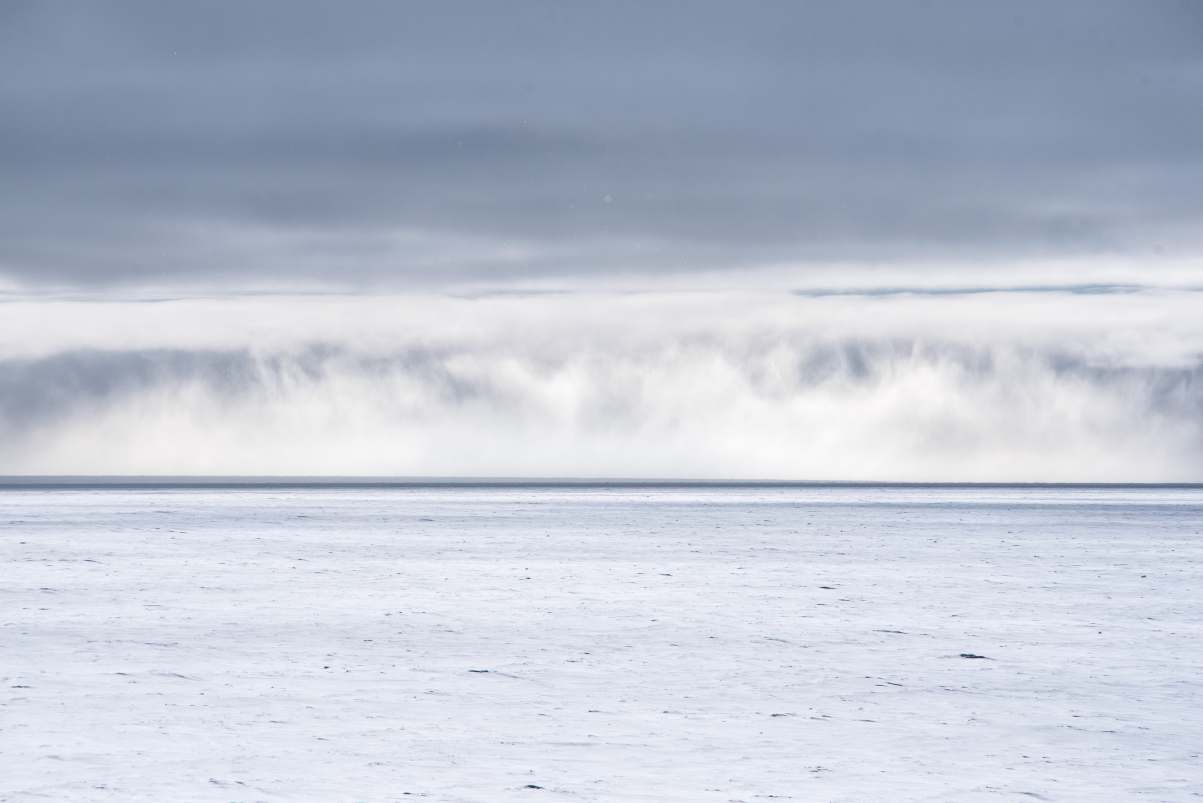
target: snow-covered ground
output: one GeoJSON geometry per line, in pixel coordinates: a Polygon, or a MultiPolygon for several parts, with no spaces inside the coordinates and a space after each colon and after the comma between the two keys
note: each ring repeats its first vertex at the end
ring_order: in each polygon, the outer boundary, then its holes
{"type": "Polygon", "coordinates": [[[1203,491],[1196,489],[958,489],[922,488],[566,489],[428,488],[338,490],[2,490],[0,499],[0,799],[151,801],[798,801],[1196,801],[1203,794],[1203,491]]]}

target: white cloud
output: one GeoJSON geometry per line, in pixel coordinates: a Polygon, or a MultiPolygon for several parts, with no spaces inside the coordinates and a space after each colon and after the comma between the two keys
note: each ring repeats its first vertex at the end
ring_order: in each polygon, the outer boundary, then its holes
{"type": "Polygon", "coordinates": [[[1165,291],[1083,296],[1064,293],[997,293],[967,296],[809,297],[729,290],[721,292],[575,293],[561,295],[258,296],[142,302],[26,300],[4,304],[0,471],[7,473],[326,474],[685,477],[941,480],[1203,480],[1203,324],[1198,293],[1165,291]]]}

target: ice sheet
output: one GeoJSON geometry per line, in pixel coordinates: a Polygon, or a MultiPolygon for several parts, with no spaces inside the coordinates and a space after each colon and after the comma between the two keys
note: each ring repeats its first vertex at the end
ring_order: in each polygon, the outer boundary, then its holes
{"type": "Polygon", "coordinates": [[[1197,489],[812,488],[498,488],[0,491],[0,799],[152,801],[806,801],[1199,800],[1203,787],[1203,492],[1197,489]]]}

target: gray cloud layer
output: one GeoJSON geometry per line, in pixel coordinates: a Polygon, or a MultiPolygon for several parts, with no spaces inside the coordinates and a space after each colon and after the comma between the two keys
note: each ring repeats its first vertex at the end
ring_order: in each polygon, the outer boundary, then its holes
{"type": "Polygon", "coordinates": [[[1138,258],[1197,253],[1203,179],[1203,12],[1192,2],[1058,2],[1054,3],[505,3],[4,3],[0,19],[0,273],[23,283],[89,286],[121,281],[402,281],[677,270],[799,260],[1012,260],[1041,255],[1122,254],[1138,258]]]}
{"type": "Polygon", "coordinates": [[[1203,237],[1203,4],[1162,0],[667,3],[457,2],[12,2],[0,3],[0,473],[408,474],[1044,480],[1203,480],[1203,237]]]}

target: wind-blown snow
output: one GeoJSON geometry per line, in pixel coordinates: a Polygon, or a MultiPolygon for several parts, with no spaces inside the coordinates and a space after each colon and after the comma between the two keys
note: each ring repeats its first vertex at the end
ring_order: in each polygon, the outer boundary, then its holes
{"type": "Polygon", "coordinates": [[[1198,800],[1203,793],[1203,492],[1199,489],[767,488],[460,488],[397,489],[121,490],[0,490],[0,756],[0,800],[226,801],[329,800],[535,801],[1198,800]]]}

